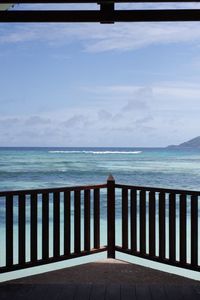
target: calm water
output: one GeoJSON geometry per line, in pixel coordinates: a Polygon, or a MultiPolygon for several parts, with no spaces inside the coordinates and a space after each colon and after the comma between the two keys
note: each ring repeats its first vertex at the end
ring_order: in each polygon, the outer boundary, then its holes
{"type": "MultiPolygon", "coordinates": [[[[105,183],[109,173],[112,173],[117,183],[122,183],[135,185],[185,189],[200,190],[200,151],[194,150],[170,150],[159,148],[52,148],[0,148],[0,190],[10,190],[67,186],[105,183]]],[[[5,205],[1,201],[0,208],[0,239],[1,245],[0,264],[4,266],[5,260],[5,205]]],[[[104,193],[101,204],[101,211],[104,212],[101,216],[101,232],[102,244],[106,244],[106,211],[105,207],[106,203],[106,194],[104,193]]],[[[18,239],[18,227],[17,223],[18,217],[18,201],[14,202],[14,228],[15,236],[14,241],[15,255],[14,259],[17,264],[18,258],[17,247],[18,239]]],[[[26,249],[27,261],[30,257],[30,229],[29,225],[30,211],[30,202],[27,200],[27,226],[26,237],[27,247],[26,249]]],[[[116,238],[119,243],[121,238],[121,219],[118,218],[116,224],[118,234],[116,238]]],[[[41,224],[38,224],[38,230],[39,256],[41,256],[41,224]]],[[[50,219],[50,255],[52,252],[53,243],[52,236],[53,225],[50,219]]],[[[116,203],[116,214],[120,218],[120,204],[117,196],[116,203]]],[[[63,248],[63,235],[61,230],[61,252],[63,248]]],[[[50,198],[50,218],[52,214],[52,202],[50,198]]],[[[41,210],[38,211],[38,220],[41,220],[41,210]]],[[[188,219],[188,233],[190,236],[190,222],[188,219]]],[[[45,267],[40,267],[40,271],[45,269],[45,267]]],[[[62,211],[63,205],[61,200],[61,209],[62,211]]],[[[169,268],[165,265],[164,269],[169,268]]],[[[177,256],[179,251],[177,247],[177,256]]]]}
{"type": "Polygon", "coordinates": [[[9,190],[46,187],[74,185],[96,183],[104,183],[109,173],[112,173],[118,183],[128,183],[136,185],[167,187],[200,190],[200,150],[169,150],[158,148],[151,149],[147,148],[51,148],[0,148],[0,190],[9,190]]]}

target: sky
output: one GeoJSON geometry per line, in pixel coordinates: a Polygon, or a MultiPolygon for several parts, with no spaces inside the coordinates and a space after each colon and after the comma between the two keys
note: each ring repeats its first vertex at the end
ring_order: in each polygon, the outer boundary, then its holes
{"type": "MultiPolygon", "coordinates": [[[[0,24],[0,146],[56,146],[81,147],[162,147],[171,144],[178,144],[200,135],[200,22],[174,23],[136,23],[94,24],[0,24]]],[[[158,5],[145,4],[146,8],[158,7],[158,5]]],[[[24,9],[25,5],[18,5],[13,9],[24,9]]],[[[186,7],[200,7],[197,3],[186,7]]],[[[144,7],[138,4],[136,8],[144,7]]],[[[132,6],[126,5],[127,10],[132,6]]],[[[39,5],[40,10],[44,7],[39,5]]]]}

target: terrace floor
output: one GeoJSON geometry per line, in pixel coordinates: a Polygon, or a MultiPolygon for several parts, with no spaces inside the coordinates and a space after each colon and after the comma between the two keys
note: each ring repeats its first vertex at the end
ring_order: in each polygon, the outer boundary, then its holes
{"type": "Polygon", "coordinates": [[[32,299],[41,300],[93,300],[154,300],[200,300],[200,282],[179,276],[159,271],[133,264],[118,260],[108,259],[100,261],[54,271],[9,281],[4,283],[0,284],[0,299],[11,300],[25,299],[32,300],[32,299]]]}

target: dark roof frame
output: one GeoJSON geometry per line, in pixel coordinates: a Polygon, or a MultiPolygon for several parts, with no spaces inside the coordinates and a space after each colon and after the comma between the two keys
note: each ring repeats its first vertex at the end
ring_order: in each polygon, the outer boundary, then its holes
{"type": "MultiPolygon", "coordinates": [[[[52,3],[61,4],[67,4],[72,3],[80,4],[80,10],[16,10],[0,11],[0,22],[57,22],[69,22],[73,23],[78,22],[97,22],[104,23],[127,22],[153,22],[186,21],[200,21],[200,9],[149,9],[117,10],[115,8],[115,3],[191,3],[200,3],[200,1],[176,0],[126,0],[60,0],[56,1],[54,0],[17,0],[17,4],[36,4],[43,3],[48,4],[52,3]],[[83,3],[94,3],[99,4],[100,8],[99,10],[82,10],[81,7],[83,3]]],[[[13,3],[13,0],[3,0],[3,3],[13,3]]]]}

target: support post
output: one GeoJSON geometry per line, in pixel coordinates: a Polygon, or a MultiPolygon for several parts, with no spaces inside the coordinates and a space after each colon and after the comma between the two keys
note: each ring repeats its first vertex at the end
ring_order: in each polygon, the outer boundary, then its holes
{"type": "Polygon", "coordinates": [[[110,174],[107,180],[107,238],[108,252],[107,257],[110,258],[115,258],[115,181],[112,175],[110,174]]]}
{"type": "Polygon", "coordinates": [[[100,12],[102,15],[102,20],[99,22],[102,24],[114,24],[114,21],[112,20],[114,12],[115,12],[114,2],[102,1],[100,3],[100,12]]]}

